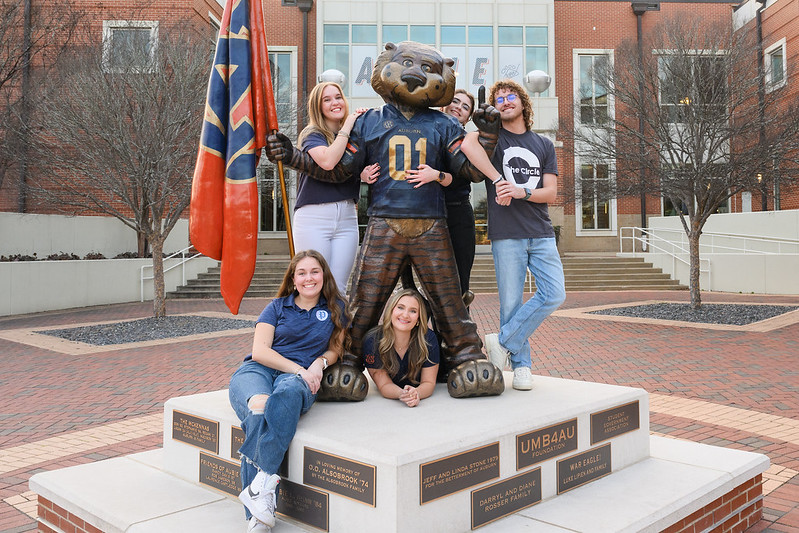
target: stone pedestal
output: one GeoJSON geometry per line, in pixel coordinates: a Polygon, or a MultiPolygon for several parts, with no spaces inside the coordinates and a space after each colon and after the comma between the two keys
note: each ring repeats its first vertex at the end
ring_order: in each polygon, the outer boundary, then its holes
{"type": "MultiPolygon", "coordinates": [[[[661,531],[713,505],[714,501],[745,486],[747,508],[756,509],[761,497],[757,480],[769,464],[766,456],[649,436],[648,394],[640,389],[536,376],[534,391],[521,392],[510,389],[497,398],[451,399],[442,385],[416,408],[381,398],[374,387],[363,403],[318,403],[302,418],[283,465],[277,532],[298,529],[317,531],[462,532],[480,528],[487,532],[526,527],[536,531],[661,531]]],[[[101,519],[103,531],[154,531],[179,515],[186,524],[202,516],[212,506],[235,524],[219,531],[236,531],[235,521],[244,518],[237,496],[239,489],[237,449],[241,438],[238,420],[228,403],[227,390],[170,399],[165,406],[163,450],[33,476],[30,486],[44,498],[91,523],[93,517],[101,519]],[[84,482],[74,487],[80,469],[101,479],[103,468],[120,469],[124,460],[125,478],[135,478],[134,469],[184,487],[188,501],[172,510],[158,493],[159,482],[145,476],[130,496],[141,502],[158,497],[161,510],[134,520],[129,509],[112,521],[114,502],[84,482]]],[[[205,520],[202,531],[218,531],[205,520]]]]}

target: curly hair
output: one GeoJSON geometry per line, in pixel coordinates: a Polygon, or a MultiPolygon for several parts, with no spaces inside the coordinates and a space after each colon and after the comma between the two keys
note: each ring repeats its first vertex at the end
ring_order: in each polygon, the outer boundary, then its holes
{"type": "Polygon", "coordinates": [[[496,93],[500,90],[505,90],[515,93],[520,99],[522,103],[522,111],[524,122],[528,131],[532,129],[533,123],[533,112],[531,100],[525,89],[515,81],[508,79],[496,81],[491,87],[489,93],[489,102],[492,106],[496,106],[496,93]]]}
{"type": "Polygon", "coordinates": [[[348,332],[349,316],[345,305],[337,305],[344,302],[328,264],[320,252],[313,250],[305,250],[296,253],[291,260],[276,295],[277,298],[289,296],[296,291],[294,280],[297,264],[304,258],[314,258],[322,268],[323,278],[323,283],[321,295],[325,298],[334,328],[331,338],[330,349],[341,355],[344,351],[349,348],[350,340],[348,332]],[[341,333],[344,332],[343,341],[341,333]]]}
{"type": "Polygon", "coordinates": [[[395,337],[391,321],[392,312],[402,297],[411,296],[416,300],[419,308],[418,322],[411,332],[411,340],[406,355],[408,359],[408,378],[415,386],[420,383],[421,372],[424,362],[429,358],[429,351],[426,340],[428,317],[425,302],[420,293],[413,289],[405,289],[394,293],[388,301],[382,313],[382,324],[370,330],[367,334],[374,337],[375,345],[383,367],[391,378],[395,377],[399,370],[399,363],[393,355],[395,337]]]}

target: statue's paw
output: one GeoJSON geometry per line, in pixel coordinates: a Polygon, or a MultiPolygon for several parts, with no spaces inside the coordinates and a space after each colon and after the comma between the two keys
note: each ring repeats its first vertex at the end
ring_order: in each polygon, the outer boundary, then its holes
{"type": "Polygon", "coordinates": [[[322,401],[362,401],[367,394],[369,385],[365,375],[355,367],[348,364],[337,363],[327,368],[324,373],[322,379],[320,389],[317,396],[317,400],[322,401]]]}
{"type": "Polygon", "coordinates": [[[505,388],[502,372],[487,359],[477,359],[469,361],[465,361],[450,371],[447,382],[450,396],[457,398],[501,395],[505,388]]]}

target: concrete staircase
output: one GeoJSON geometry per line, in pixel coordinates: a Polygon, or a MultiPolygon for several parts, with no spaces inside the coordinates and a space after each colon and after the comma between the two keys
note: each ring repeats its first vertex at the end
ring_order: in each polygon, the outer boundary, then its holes
{"type": "MultiPolygon", "coordinates": [[[[652,290],[684,290],[688,288],[640,258],[622,258],[611,255],[570,254],[562,257],[566,279],[566,291],[652,290]]],[[[245,297],[273,297],[277,291],[289,261],[288,256],[266,256],[258,259],[254,276],[245,297]]],[[[220,267],[209,268],[207,273],[200,275],[175,291],[168,293],[168,298],[218,298],[220,289],[220,267]]],[[[476,293],[496,293],[497,289],[492,254],[477,254],[470,281],[471,289],[476,293]]],[[[534,281],[528,272],[529,291],[534,290],[534,281]]]]}

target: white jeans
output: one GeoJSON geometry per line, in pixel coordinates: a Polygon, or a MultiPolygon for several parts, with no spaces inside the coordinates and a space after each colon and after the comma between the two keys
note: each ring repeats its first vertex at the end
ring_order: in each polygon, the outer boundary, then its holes
{"type": "Polygon", "coordinates": [[[358,247],[358,227],[356,205],[352,200],[344,200],[332,203],[304,205],[295,211],[293,234],[295,252],[312,249],[321,253],[328,263],[342,295],[346,294],[346,290],[358,247]]]}

